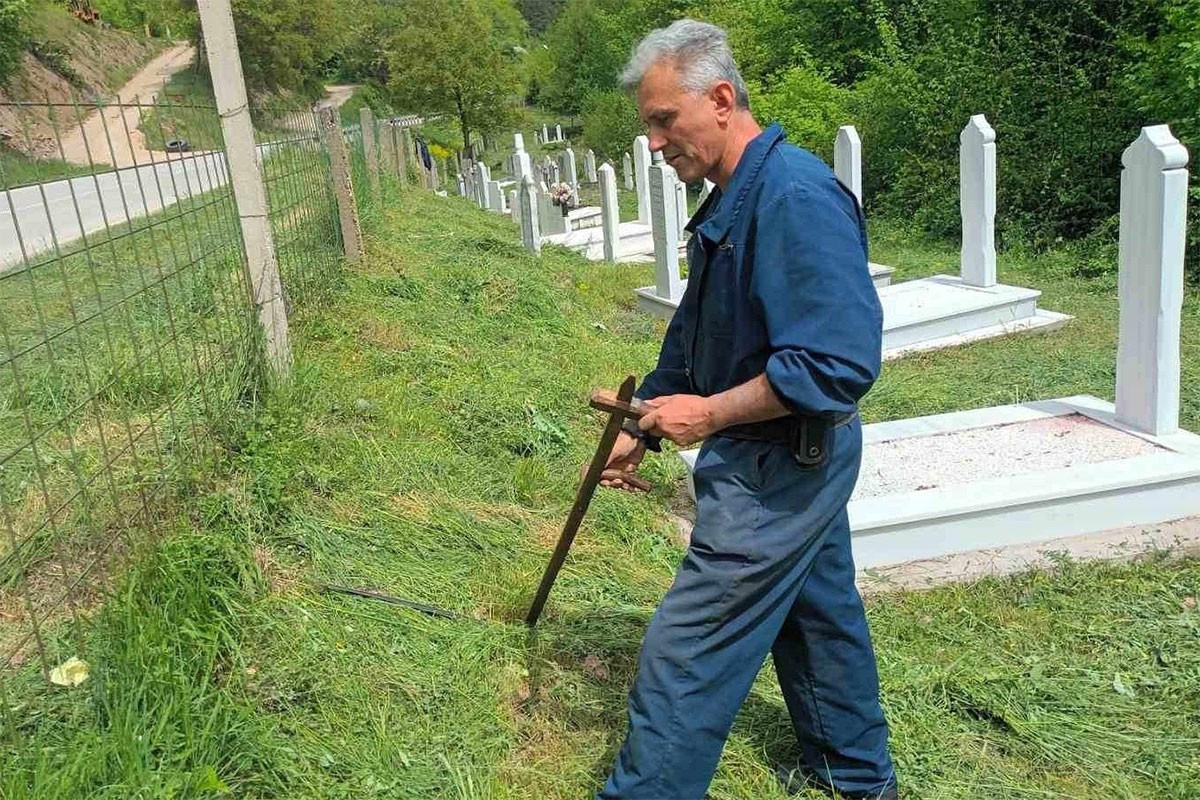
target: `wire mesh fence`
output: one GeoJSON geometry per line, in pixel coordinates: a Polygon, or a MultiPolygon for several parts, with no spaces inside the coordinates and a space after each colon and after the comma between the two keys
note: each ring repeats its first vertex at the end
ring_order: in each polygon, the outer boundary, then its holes
{"type": "MultiPolygon", "coordinates": [[[[245,272],[245,257],[217,110],[213,105],[172,103],[45,103],[0,103],[0,123],[17,134],[0,149],[0,535],[0,709],[6,672],[37,663],[45,676],[68,656],[83,654],[87,616],[103,602],[109,579],[158,522],[162,503],[221,442],[232,412],[260,376],[259,338],[245,272]]],[[[316,118],[305,111],[258,144],[283,279],[293,303],[312,297],[335,276],[341,247],[329,178],[328,157],[316,118]]]]}

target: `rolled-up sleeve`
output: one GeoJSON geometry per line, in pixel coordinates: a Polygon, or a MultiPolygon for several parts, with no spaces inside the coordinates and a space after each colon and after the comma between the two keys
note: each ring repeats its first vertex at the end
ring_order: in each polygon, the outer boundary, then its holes
{"type": "Polygon", "coordinates": [[[866,250],[855,201],[837,192],[836,183],[833,190],[795,188],[761,208],[756,215],[751,294],[763,313],[770,352],[764,373],[780,400],[795,413],[832,414],[852,412],[879,375],[881,363],[882,309],[868,271],[866,250]]]}

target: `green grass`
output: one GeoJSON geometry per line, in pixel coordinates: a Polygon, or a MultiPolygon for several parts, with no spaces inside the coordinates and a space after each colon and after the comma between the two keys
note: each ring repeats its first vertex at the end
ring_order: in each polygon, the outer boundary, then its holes
{"type": "MultiPolygon", "coordinates": [[[[88,166],[72,164],[58,159],[32,159],[21,152],[0,143],[0,189],[11,189],[42,182],[91,174],[92,170],[88,166]]],[[[3,210],[8,211],[6,204],[3,210]]]]}
{"type": "MultiPolygon", "coordinates": [[[[98,680],[72,692],[47,692],[27,673],[8,690],[20,730],[0,759],[6,796],[150,797],[214,795],[218,779],[237,797],[338,798],[578,798],[596,790],[623,735],[625,699],[641,634],[681,555],[667,511],[680,489],[681,467],[671,458],[649,459],[646,472],[659,487],[647,496],[599,493],[534,638],[519,623],[573,496],[579,466],[594,445],[599,422],[583,401],[588,390],[651,367],[664,326],[634,312],[631,289],[650,281],[651,267],[594,264],[552,247],[536,260],[519,249],[515,227],[460,200],[389,190],[383,202],[364,208],[369,254],[329,302],[299,308],[291,319],[298,369],[229,449],[216,483],[195,503],[190,532],[169,538],[97,617],[89,655],[98,680]],[[318,592],[324,581],[366,586],[459,611],[463,620],[438,620],[379,603],[318,592]]],[[[1062,564],[1054,572],[874,598],[869,605],[898,769],[910,798],[1193,798],[1200,795],[1200,610],[1200,563],[1154,560],[1124,567],[1062,564]]],[[[1105,255],[1003,256],[1001,278],[1044,289],[1044,306],[1078,316],[1068,329],[1049,336],[988,343],[890,364],[863,411],[872,420],[1084,392],[1111,398],[1116,313],[1112,275],[1085,277],[1105,255]]],[[[772,778],[773,763],[796,756],[785,709],[767,669],[739,717],[711,793],[713,798],[783,798],[772,778]]],[[[911,276],[952,269],[955,252],[877,225],[873,257],[911,276]]],[[[1200,298],[1190,292],[1184,320],[1185,386],[1199,378],[1200,298]]],[[[1200,428],[1200,406],[1185,397],[1184,424],[1200,428]]]]}
{"type": "Polygon", "coordinates": [[[178,138],[189,140],[192,150],[208,150],[223,147],[223,140],[219,122],[212,110],[215,103],[210,77],[206,70],[193,65],[174,74],[158,95],[153,109],[143,113],[140,128],[144,135],[147,149],[162,151],[166,141],[178,138]]]}

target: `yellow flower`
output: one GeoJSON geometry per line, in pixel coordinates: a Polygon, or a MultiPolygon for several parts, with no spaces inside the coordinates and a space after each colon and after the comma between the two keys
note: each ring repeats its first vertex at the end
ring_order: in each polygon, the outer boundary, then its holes
{"type": "Polygon", "coordinates": [[[67,661],[51,670],[50,681],[55,685],[77,687],[89,678],[89,666],[87,662],[73,656],[67,661]]]}

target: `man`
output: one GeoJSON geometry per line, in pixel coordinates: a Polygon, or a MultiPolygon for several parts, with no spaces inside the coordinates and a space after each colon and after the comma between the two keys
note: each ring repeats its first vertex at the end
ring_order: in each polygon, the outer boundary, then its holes
{"type": "Polygon", "coordinates": [[[629,731],[600,797],[699,800],[707,789],[734,718],[769,651],[800,743],[801,763],[780,773],[789,784],[817,786],[849,798],[896,798],[897,794],[869,631],[854,580],[846,506],[858,474],[862,433],[855,406],[879,374],[882,312],[867,269],[865,224],[855,198],[818,158],[785,142],[779,126],[761,130],[750,113],[745,87],[720,28],[685,19],[648,35],[636,48],[622,80],[635,95],[651,144],[687,183],[709,178],[717,186],[689,225],[689,286],[668,328],[657,366],[636,392],[653,410],[617,441],[603,483],[632,490],[644,452],[664,437],[681,446],[703,441],[694,472],[698,515],[689,550],[647,630],[628,704],[629,731]]]}

